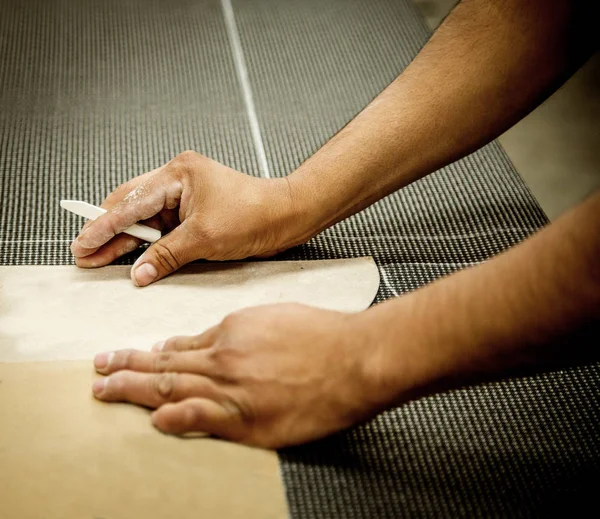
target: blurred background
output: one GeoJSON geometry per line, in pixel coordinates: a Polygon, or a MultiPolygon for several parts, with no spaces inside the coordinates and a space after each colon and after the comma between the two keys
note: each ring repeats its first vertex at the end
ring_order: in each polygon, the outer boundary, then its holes
{"type": "MultiPolygon", "coordinates": [[[[533,112],[498,139],[550,219],[554,220],[563,212],[578,203],[600,186],[600,53],[595,54],[564,86],[533,112]]],[[[430,28],[435,29],[458,2],[457,0],[412,0],[420,10],[430,28]]]]}

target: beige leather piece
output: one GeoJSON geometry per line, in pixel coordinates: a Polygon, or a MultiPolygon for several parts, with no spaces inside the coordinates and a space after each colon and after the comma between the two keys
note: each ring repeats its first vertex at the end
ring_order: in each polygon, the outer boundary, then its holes
{"type": "Polygon", "coordinates": [[[250,448],[208,438],[183,439],[161,434],[151,426],[148,410],[124,404],[106,404],[93,399],[90,388],[94,375],[89,361],[70,362],[0,363],[0,517],[8,519],[75,519],[84,518],[123,519],[142,518],[147,519],[170,518],[272,519],[288,517],[277,457],[274,452],[250,448]]]}
{"type": "Polygon", "coordinates": [[[178,438],[161,434],[150,425],[149,411],[132,405],[100,403],[91,396],[91,385],[95,376],[90,360],[64,360],[69,359],[91,359],[96,352],[128,347],[149,349],[153,343],[173,335],[197,334],[220,321],[227,314],[239,308],[278,302],[296,302],[343,311],[360,311],[370,306],[379,286],[379,272],[370,257],[346,260],[209,264],[190,266],[148,288],[134,288],[129,279],[129,267],[112,266],[96,270],[81,270],[74,267],[0,267],[0,518],[44,518],[48,519],[109,518],[282,518],[288,515],[276,453],[241,446],[209,438],[178,438]],[[51,359],[55,362],[28,362],[51,359]]]}
{"type": "Polygon", "coordinates": [[[366,309],[374,299],[379,285],[379,271],[371,258],[314,261],[272,261],[237,263],[212,263],[189,266],[149,287],[136,288],[129,279],[130,268],[126,266],[112,266],[87,271],[73,266],[53,266],[0,267],[0,362],[92,359],[97,352],[125,348],[150,349],[153,344],[174,335],[195,335],[216,324],[231,311],[250,306],[283,302],[297,302],[336,310],[352,312],[366,309]]]}

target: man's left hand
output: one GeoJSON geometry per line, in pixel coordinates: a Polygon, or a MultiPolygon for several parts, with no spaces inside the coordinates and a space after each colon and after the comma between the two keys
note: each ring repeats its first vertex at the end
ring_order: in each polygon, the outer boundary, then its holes
{"type": "Polygon", "coordinates": [[[359,325],[358,315],[329,311],[293,304],[281,304],[247,309],[230,314],[218,325],[197,336],[175,337],[155,346],[151,352],[124,350],[96,355],[94,363],[98,372],[108,376],[94,382],[93,392],[97,399],[113,402],[130,402],[154,409],[151,422],[162,432],[174,434],[203,432],[229,440],[273,449],[320,438],[370,417],[384,406],[376,383],[375,342],[369,336],[368,328],[359,325]]]}

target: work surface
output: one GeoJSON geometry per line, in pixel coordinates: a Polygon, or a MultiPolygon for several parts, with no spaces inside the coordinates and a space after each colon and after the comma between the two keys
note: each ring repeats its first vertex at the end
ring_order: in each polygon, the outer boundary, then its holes
{"type": "Polygon", "coordinates": [[[286,519],[286,505],[278,470],[278,462],[274,453],[207,438],[178,438],[162,434],[150,427],[148,410],[123,404],[107,405],[94,401],[90,391],[93,369],[89,362],[0,363],[0,421],[2,428],[0,439],[0,517],[8,519],[145,518],[174,518],[189,519],[201,517],[236,519],[286,519]]]}
{"type": "Polygon", "coordinates": [[[226,263],[212,263],[189,265],[143,290],[135,287],[130,279],[128,266],[108,266],[101,269],[85,270],[72,266],[41,267],[25,266],[0,267],[0,362],[48,361],[85,359],[91,361],[97,353],[106,350],[130,348],[148,350],[155,343],[177,335],[196,335],[218,324],[229,314],[242,308],[279,303],[293,303],[317,306],[325,309],[349,312],[357,312],[367,309],[375,297],[379,284],[379,276],[376,266],[369,257],[333,260],[226,263]]]}
{"type": "MultiPolygon", "coordinates": [[[[137,0],[34,2],[1,0],[0,5],[0,168],[0,262],[5,265],[70,265],[68,246],[81,221],[60,211],[57,200],[64,198],[100,203],[107,192],[126,179],[160,165],[185,149],[193,149],[255,176],[284,176],[315,150],[385,87],[409,62],[428,37],[426,29],[408,0],[211,0],[156,2],[137,0]],[[252,136],[246,93],[251,92],[262,145],[252,136]],[[240,48],[247,67],[247,83],[239,82],[240,59],[240,48]],[[236,25],[227,25],[223,8],[232,7],[236,25]]],[[[589,503],[596,495],[590,490],[600,474],[599,366],[589,366],[562,370],[433,396],[385,413],[368,424],[315,444],[280,452],[280,461],[291,517],[536,516],[589,503]]],[[[377,302],[408,291],[443,275],[481,261],[527,237],[547,220],[497,144],[493,144],[396,194],[316,237],[311,243],[282,255],[281,259],[317,259],[373,255],[383,277],[377,302]]]]}

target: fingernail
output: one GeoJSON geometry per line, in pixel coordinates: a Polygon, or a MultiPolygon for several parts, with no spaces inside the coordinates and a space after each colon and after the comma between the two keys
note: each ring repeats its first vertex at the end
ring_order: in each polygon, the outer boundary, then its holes
{"type": "Polygon", "coordinates": [[[165,341],[160,341],[153,345],[152,350],[152,351],[157,352],[159,352],[163,350],[165,343],[165,341]]]}
{"type": "Polygon", "coordinates": [[[114,356],[114,352],[103,352],[95,356],[94,361],[94,365],[96,369],[103,369],[107,368],[110,364],[114,356]]]}
{"type": "Polygon", "coordinates": [[[145,262],[145,254],[141,254],[134,263],[132,267],[132,272],[140,265],[145,262]]]}
{"type": "Polygon", "coordinates": [[[109,377],[104,377],[94,381],[92,388],[94,395],[99,395],[104,392],[108,384],[109,377]]]}
{"type": "Polygon", "coordinates": [[[79,246],[83,248],[92,248],[88,242],[86,234],[88,232],[89,228],[88,229],[84,229],[78,236],[76,240],[79,246]]]}
{"type": "Polygon", "coordinates": [[[76,257],[76,258],[83,257],[86,255],[87,249],[81,246],[81,245],[78,238],[72,242],[70,246],[70,250],[72,255],[76,257]]]}
{"type": "Polygon", "coordinates": [[[135,269],[134,274],[134,281],[136,285],[142,287],[147,285],[154,281],[158,275],[157,269],[153,265],[149,263],[144,263],[135,269]]]}

